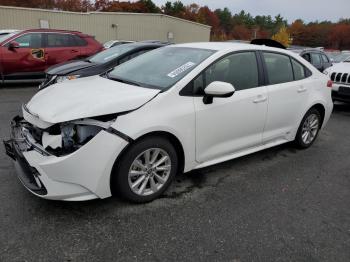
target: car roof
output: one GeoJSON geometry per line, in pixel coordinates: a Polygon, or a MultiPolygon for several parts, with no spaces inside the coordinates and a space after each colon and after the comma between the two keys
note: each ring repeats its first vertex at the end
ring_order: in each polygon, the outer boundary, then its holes
{"type": "Polygon", "coordinates": [[[169,45],[171,43],[151,43],[137,42],[133,42],[131,43],[127,43],[123,45],[134,46],[135,48],[152,47],[160,47],[169,45]]]}
{"type": "Polygon", "coordinates": [[[83,34],[83,33],[79,31],[69,30],[52,29],[27,29],[20,32],[51,32],[64,33],[68,33],[83,34]]]}
{"type": "Polygon", "coordinates": [[[179,47],[184,47],[195,48],[212,50],[219,51],[231,51],[250,50],[261,50],[272,51],[290,54],[291,52],[288,51],[283,49],[279,48],[270,47],[262,45],[258,45],[242,43],[228,42],[200,42],[196,43],[190,43],[173,45],[179,47]]]}

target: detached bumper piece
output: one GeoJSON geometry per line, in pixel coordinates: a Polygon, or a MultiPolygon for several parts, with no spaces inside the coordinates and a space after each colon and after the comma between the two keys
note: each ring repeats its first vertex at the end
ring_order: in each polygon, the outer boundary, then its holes
{"type": "Polygon", "coordinates": [[[17,117],[13,120],[12,125],[12,138],[3,142],[5,147],[6,154],[14,160],[14,164],[17,172],[18,177],[24,186],[26,187],[34,193],[40,195],[46,195],[47,191],[40,179],[40,175],[38,171],[34,168],[29,165],[29,164],[23,156],[22,152],[33,149],[32,147],[25,138],[19,136],[20,132],[21,126],[19,122],[21,119],[17,117]]]}

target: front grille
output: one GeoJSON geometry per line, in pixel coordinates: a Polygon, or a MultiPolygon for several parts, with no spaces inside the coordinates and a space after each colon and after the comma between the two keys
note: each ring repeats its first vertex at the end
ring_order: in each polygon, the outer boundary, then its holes
{"type": "Polygon", "coordinates": [[[350,74],[346,73],[341,73],[333,72],[331,75],[331,80],[336,83],[345,84],[350,84],[350,74]]]}

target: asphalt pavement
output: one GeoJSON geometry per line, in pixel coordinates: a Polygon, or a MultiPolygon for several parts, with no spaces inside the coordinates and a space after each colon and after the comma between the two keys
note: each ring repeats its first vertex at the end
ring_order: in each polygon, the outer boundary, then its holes
{"type": "MultiPolygon", "coordinates": [[[[350,261],[350,105],[337,104],[327,127],[321,133],[315,144],[308,150],[297,150],[290,144],[284,145],[183,175],[178,176],[174,184],[163,197],[151,203],[141,205],[131,204],[114,197],[108,199],[83,202],[64,202],[43,200],[31,194],[19,183],[10,160],[0,147],[0,261],[136,261],[230,261],[234,262],[257,261],[302,261],[313,262],[320,261],[345,262],[350,261]]],[[[26,102],[37,91],[36,87],[25,87],[12,86],[7,88],[0,88],[0,139],[8,138],[10,118],[20,113],[20,105],[26,102]]]]}

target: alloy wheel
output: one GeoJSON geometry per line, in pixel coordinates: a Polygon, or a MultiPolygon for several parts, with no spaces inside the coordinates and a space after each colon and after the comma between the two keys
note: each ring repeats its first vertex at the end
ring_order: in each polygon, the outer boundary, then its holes
{"type": "Polygon", "coordinates": [[[317,135],[319,128],[319,119],[317,115],[315,114],[310,114],[305,120],[302,129],[302,141],[307,145],[313,142],[317,135]]]}
{"type": "Polygon", "coordinates": [[[171,171],[171,161],[170,157],[168,153],[162,149],[158,148],[152,148],[144,151],[135,158],[130,167],[128,175],[128,180],[130,188],[135,194],[142,196],[147,196],[155,193],[159,191],[164,185],[168,181],[171,171]]]}

